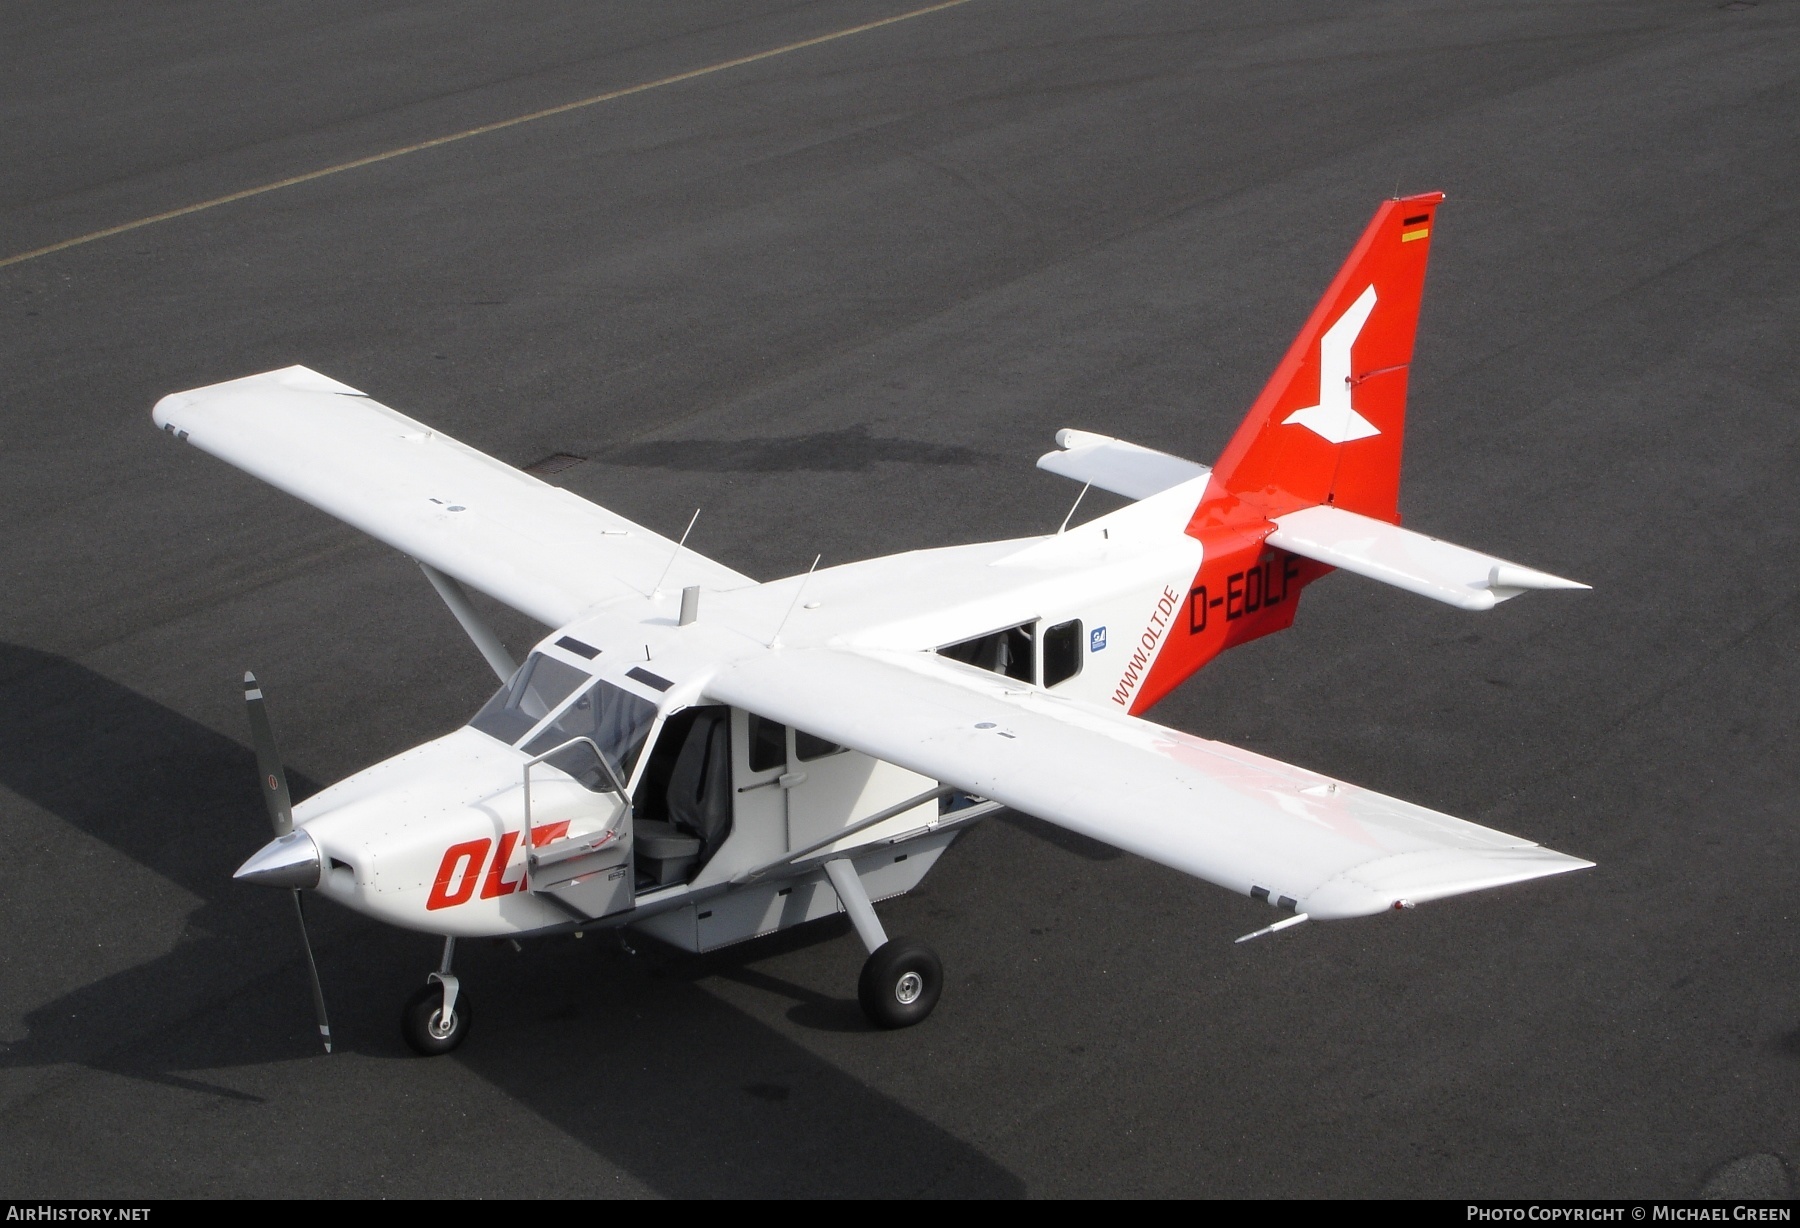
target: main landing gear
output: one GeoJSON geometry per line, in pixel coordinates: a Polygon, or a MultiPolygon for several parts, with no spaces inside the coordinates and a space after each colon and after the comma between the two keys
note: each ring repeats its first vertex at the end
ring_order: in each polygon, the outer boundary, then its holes
{"type": "Polygon", "coordinates": [[[870,952],[859,979],[858,998],[865,1015],[879,1028],[896,1029],[916,1025],[930,1015],[941,995],[943,980],[942,964],[935,952],[921,942],[908,938],[888,939],[851,862],[845,857],[825,863],[827,874],[866,949],[870,952]]]}
{"type": "Polygon", "coordinates": [[[858,996],[865,1015],[880,1028],[893,1029],[907,1027],[922,1021],[931,1013],[941,993],[943,974],[938,956],[928,947],[914,939],[898,938],[887,942],[872,952],[865,963],[859,979],[858,996]]]}
{"type": "Polygon", "coordinates": [[[466,1037],[471,1021],[471,1009],[467,998],[461,995],[458,978],[451,972],[455,940],[447,936],[439,970],[429,975],[427,983],[410,998],[402,1012],[401,1023],[402,1035],[409,1047],[422,1056],[442,1055],[456,1049],[466,1037]]]}

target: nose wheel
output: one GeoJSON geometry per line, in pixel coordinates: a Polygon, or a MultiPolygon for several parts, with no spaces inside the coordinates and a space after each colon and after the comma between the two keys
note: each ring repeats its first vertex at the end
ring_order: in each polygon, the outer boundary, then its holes
{"type": "Polygon", "coordinates": [[[455,939],[447,937],[439,971],[429,975],[427,984],[413,994],[402,1011],[401,1022],[402,1036],[409,1047],[422,1056],[437,1056],[456,1050],[466,1037],[471,1021],[471,1011],[468,998],[461,993],[458,979],[451,971],[455,939]]]}

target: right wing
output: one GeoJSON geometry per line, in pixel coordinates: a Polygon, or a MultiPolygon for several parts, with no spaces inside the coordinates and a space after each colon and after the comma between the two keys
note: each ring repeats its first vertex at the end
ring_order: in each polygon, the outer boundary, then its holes
{"type": "Polygon", "coordinates": [[[1127,715],[1059,697],[929,654],[818,648],[773,652],[724,670],[704,688],[712,696],[1241,893],[1267,897],[1318,919],[1349,917],[1588,867],[1591,863],[1537,846],[1531,842],[1224,744],[1189,736],[1127,715]]]}
{"type": "Polygon", "coordinates": [[[687,550],[677,554],[677,544],[610,511],[475,450],[306,367],[296,366],[163,397],[152,412],[156,425],[550,627],[562,626],[596,605],[631,594],[648,595],[667,567],[666,590],[692,585],[721,591],[755,584],[750,578],[687,550]]]}

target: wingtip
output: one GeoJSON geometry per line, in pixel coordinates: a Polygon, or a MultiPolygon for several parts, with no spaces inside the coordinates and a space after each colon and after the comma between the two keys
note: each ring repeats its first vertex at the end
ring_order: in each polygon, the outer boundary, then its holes
{"type": "Polygon", "coordinates": [[[1505,564],[1497,564],[1490,569],[1487,586],[1491,590],[1589,590],[1592,586],[1531,568],[1505,564]]]}
{"type": "Polygon", "coordinates": [[[152,408],[151,415],[153,423],[158,428],[173,432],[172,414],[189,404],[187,393],[178,392],[165,395],[157,400],[152,408]]]}

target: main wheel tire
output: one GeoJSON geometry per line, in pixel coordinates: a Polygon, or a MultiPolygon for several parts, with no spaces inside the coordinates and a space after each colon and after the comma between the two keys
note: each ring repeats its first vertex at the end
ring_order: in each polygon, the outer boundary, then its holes
{"type": "Polygon", "coordinates": [[[943,979],[942,965],[937,955],[922,943],[906,938],[897,938],[889,941],[868,957],[859,979],[859,1000],[865,1014],[876,1026],[888,1029],[904,1028],[919,1023],[931,1014],[941,994],[943,979]]]}
{"type": "Polygon", "coordinates": [[[458,1047],[466,1037],[471,1021],[471,1011],[467,994],[459,991],[447,1027],[442,1019],[443,987],[434,981],[419,989],[408,1001],[402,1013],[401,1024],[402,1034],[408,1046],[421,1056],[435,1056],[449,1053],[458,1047]]]}

